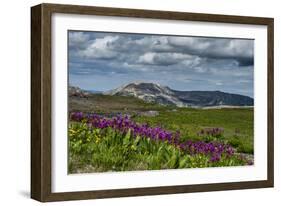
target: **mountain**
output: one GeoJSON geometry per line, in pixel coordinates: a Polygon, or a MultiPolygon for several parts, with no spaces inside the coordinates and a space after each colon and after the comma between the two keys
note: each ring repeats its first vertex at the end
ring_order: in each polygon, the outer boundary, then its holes
{"type": "Polygon", "coordinates": [[[164,105],[174,105],[180,107],[199,107],[222,106],[253,106],[254,100],[250,97],[237,94],[226,93],[219,91],[180,91],[174,90],[166,86],[162,86],[158,84],[153,83],[139,82],[134,82],[106,92],[102,94],[109,95],[132,96],[141,99],[147,102],[153,102],[158,103],[164,105]]]}
{"type": "Polygon", "coordinates": [[[89,96],[89,92],[86,91],[79,88],[80,87],[69,86],[68,89],[68,96],[73,97],[71,96],[78,97],[87,98],[89,96]]]}

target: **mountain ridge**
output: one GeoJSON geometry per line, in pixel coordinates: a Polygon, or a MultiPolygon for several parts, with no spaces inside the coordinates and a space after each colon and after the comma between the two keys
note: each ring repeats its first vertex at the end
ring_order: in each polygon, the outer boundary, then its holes
{"type": "Polygon", "coordinates": [[[162,86],[162,85],[150,82],[132,82],[127,84],[126,84],[109,91],[103,92],[104,95],[109,95],[132,96],[141,99],[147,102],[152,102],[164,105],[173,105],[179,107],[199,107],[222,106],[253,106],[254,102],[253,98],[243,95],[224,92],[218,91],[180,91],[172,89],[167,86],[162,86]]]}

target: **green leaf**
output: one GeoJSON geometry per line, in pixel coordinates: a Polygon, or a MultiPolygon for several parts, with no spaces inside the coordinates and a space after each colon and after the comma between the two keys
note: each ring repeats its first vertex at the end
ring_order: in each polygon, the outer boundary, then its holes
{"type": "Polygon", "coordinates": [[[123,145],[124,145],[128,146],[130,143],[131,132],[130,129],[129,129],[123,140],[123,145]]]}
{"type": "Polygon", "coordinates": [[[187,157],[189,156],[185,156],[182,160],[180,160],[179,164],[179,168],[183,168],[187,167],[189,158],[187,157]]]}
{"type": "Polygon", "coordinates": [[[140,141],[141,137],[139,136],[137,136],[134,141],[134,145],[137,146],[140,141]]]}

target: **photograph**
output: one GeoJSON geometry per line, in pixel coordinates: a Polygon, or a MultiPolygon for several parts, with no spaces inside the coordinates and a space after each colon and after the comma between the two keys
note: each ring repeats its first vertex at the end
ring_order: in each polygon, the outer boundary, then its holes
{"type": "Polygon", "coordinates": [[[125,197],[250,189],[274,187],[274,18],[269,17],[236,15],[213,13],[195,13],[191,11],[147,10],[139,8],[125,8],[43,3],[31,7],[31,101],[31,117],[30,192],[31,198],[43,202],[125,197]]]}
{"type": "Polygon", "coordinates": [[[254,111],[254,39],[248,39],[190,36],[182,36],[84,31],[68,30],[68,170],[69,174],[82,173],[151,170],[195,168],[238,166],[254,165],[254,133],[253,129],[254,111]]]}

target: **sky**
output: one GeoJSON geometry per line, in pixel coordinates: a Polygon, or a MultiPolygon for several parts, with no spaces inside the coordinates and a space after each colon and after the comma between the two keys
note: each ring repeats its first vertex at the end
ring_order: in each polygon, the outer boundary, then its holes
{"type": "Polygon", "coordinates": [[[157,83],[175,90],[188,91],[220,91],[245,95],[253,97],[254,52],[254,40],[244,39],[216,38],[185,36],[174,36],[143,34],[109,33],[108,32],[80,31],[68,31],[68,60],[69,84],[86,90],[101,91],[107,91],[129,83],[137,81],[157,83]]]}

